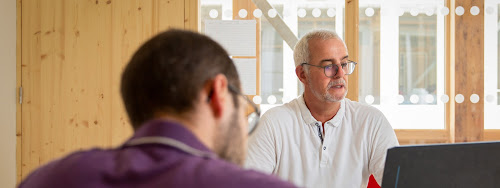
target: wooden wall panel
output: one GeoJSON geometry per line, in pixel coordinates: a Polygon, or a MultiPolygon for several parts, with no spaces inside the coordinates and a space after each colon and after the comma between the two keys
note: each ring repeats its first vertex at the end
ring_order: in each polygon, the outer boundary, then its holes
{"type": "MultiPolygon", "coordinates": [[[[359,49],[359,0],[345,0],[345,41],[349,54],[349,59],[353,61],[358,62],[359,49]]],[[[348,76],[348,91],[347,98],[354,101],[358,101],[359,95],[359,84],[358,67],[352,74],[348,76]]],[[[361,64],[358,65],[362,66],[361,64]]]]}
{"type": "MultiPolygon", "coordinates": [[[[34,100],[34,97],[30,97],[29,90],[37,91],[41,91],[39,84],[35,83],[35,79],[26,79],[30,77],[39,78],[40,76],[40,66],[31,66],[29,62],[36,61],[41,57],[39,51],[34,48],[28,48],[28,46],[39,46],[40,35],[41,31],[39,33],[40,25],[39,16],[40,10],[36,7],[40,7],[40,2],[32,2],[22,1],[22,29],[23,27],[22,36],[23,39],[22,44],[22,84],[26,87],[31,87],[28,89],[25,88],[23,93],[24,105],[22,105],[22,117],[23,125],[22,123],[21,164],[22,162],[21,172],[29,172],[33,168],[40,165],[39,159],[40,157],[40,144],[36,143],[42,141],[36,131],[40,131],[36,125],[41,123],[41,114],[35,112],[40,111],[40,100],[34,100]],[[37,16],[31,16],[28,20],[28,11],[29,13],[37,16]],[[30,2],[30,6],[25,6],[30,2]]],[[[22,174],[23,178],[26,175],[22,174]]],[[[15,157],[18,159],[21,157],[15,157]]]]}
{"type": "MultiPolygon", "coordinates": [[[[184,28],[186,20],[191,30],[198,30],[192,20],[185,18],[185,4],[198,4],[198,1],[186,0],[155,0],[151,1],[133,0],[54,0],[50,1],[36,0],[19,0],[21,22],[18,27],[20,52],[18,58],[22,73],[19,78],[24,90],[24,102],[20,108],[22,123],[18,127],[19,132],[18,137],[21,142],[18,146],[18,157],[21,161],[18,166],[18,181],[28,175],[32,170],[49,161],[77,150],[95,147],[115,147],[131,135],[132,131],[125,112],[119,92],[121,75],[123,68],[140,45],[155,34],[168,28],[184,28]]],[[[190,10],[189,16],[199,15],[190,10]]]]}
{"type": "Polygon", "coordinates": [[[472,6],[478,6],[480,10],[484,10],[484,0],[455,0],[456,6],[461,6],[466,10],[464,15],[461,16],[455,15],[455,84],[455,93],[464,95],[465,99],[463,103],[455,105],[455,141],[460,142],[479,141],[483,140],[484,124],[484,101],[481,96],[484,96],[484,11],[481,11],[479,15],[475,16],[471,15],[469,11],[472,6]],[[482,99],[476,104],[470,103],[470,98],[471,94],[478,94],[482,99]]]}
{"type": "Polygon", "coordinates": [[[127,3],[120,1],[120,4],[114,4],[111,9],[112,14],[110,19],[111,33],[107,36],[111,38],[109,46],[105,47],[111,55],[108,61],[112,62],[109,75],[110,85],[108,88],[113,95],[111,96],[111,108],[108,109],[111,117],[111,135],[107,136],[111,139],[111,145],[118,145],[124,141],[124,135],[129,135],[132,131],[128,122],[128,118],[126,114],[120,94],[120,88],[121,74],[126,64],[130,59],[132,55],[140,45],[155,34],[159,32],[158,25],[158,16],[156,13],[159,11],[155,1],[127,1],[127,3]]]}
{"type": "MultiPolygon", "coordinates": [[[[160,31],[161,30],[165,30],[171,28],[176,28],[183,29],[184,27],[184,7],[185,3],[184,0],[158,0],[158,13],[159,17],[158,21],[160,31]]],[[[190,0],[185,0],[188,1],[190,0]]]]}
{"type": "Polygon", "coordinates": [[[448,133],[449,137],[448,139],[450,143],[455,143],[455,101],[455,83],[455,22],[455,9],[452,7],[455,7],[455,0],[447,0],[446,3],[450,9],[449,15],[445,16],[445,64],[445,94],[448,95],[451,102],[445,103],[445,113],[446,129],[448,133]]]}
{"type": "Polygon", "coordinates": [[[186,0],[184,9],[185,11],[184,15],[185,19],[184,18],[185,23],[184,28],[188,30],[195,31],[199,32],[201,29],[201,24],[200,19],[201,21],[199,10],[201,9],[199,0],[186,0]]]}
{"type": "Polygon", "coordinates": [[[21,75],[22,75],[21,69],[22,55],[22,35],[20,34],[22,29],[22,7],[21,0],[16,0],[16,40],[16,86],[17,90],[16,113],[16,182],[20,182],[22,175],[21,171],[22,165],[20,157],[22,153],[21,142],[22,144],[22,115],[21,117],[22,111],[22,106],[19,102],[20,98],[20,90],[22,83],[22,79],[21,75]]]}

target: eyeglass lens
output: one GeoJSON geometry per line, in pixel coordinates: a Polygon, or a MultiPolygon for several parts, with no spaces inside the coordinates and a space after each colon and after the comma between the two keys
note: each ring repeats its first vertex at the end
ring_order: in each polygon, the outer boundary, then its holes
{"type": "Polygon", "coordinates": [[[250,135],[254,130],[258,123],[259,116],[256,112],[252,112],[254,113],[249,114],[247,118],[248,118],[248,134],[250,135]]]}
{"type": "MultiPolygon", "coordinates": [[[[334,64],[330,64],[324,68],[325,74],[328,77],[332,77],[336,75],[339,69],[338,65],[334,64]]],[[[353,62],[349,62],[341,65],[343,70],[347,76],[348,75],[350,74],[354,71],[355,65],[353,62]]]]}

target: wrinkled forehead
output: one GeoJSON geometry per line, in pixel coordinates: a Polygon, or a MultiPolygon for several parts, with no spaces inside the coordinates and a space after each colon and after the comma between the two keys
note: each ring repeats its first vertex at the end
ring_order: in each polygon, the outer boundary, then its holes
{"type": "Polygon", "coordinates": [[[331,39],[324,39],[314,38],[309,41],[309,48],[310,60],[314,61],[314,60],[318,61],[318,57],[320,59],[330,59],[334,60],[339,61],[343,60],[347,55],[348,57],[348,52],[345,43],[340,39],[333,38],[331,39]]]}

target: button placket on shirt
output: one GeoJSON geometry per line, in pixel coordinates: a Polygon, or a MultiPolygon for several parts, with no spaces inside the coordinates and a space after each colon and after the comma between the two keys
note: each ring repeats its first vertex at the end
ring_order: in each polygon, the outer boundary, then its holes
{"type": "Polygon", "coordinates": [[[317,121],[315,124],[317,132],[317,134],[321,142],[322,144],[324,140],[322,133],[322,130],[320,125],[317,121]]]}
{"type": "MultiPolygon", "coordinates": [[[[327,139],[326,134],[331,133],[329,132],[334,131],[331,129],[337,127],[335,126],[330,122],[326,122],[325,124],[326,124],[324,128],[325,130],[325,136],[324,141],[321,148],[322,149],[321,154],[321,158],[320,167],[327,167],[330,156],[326,149],[328,148],[328,143],[330,143],[329,139],[327,139]],[[331,125],[331,127],[330,127],[326,125],[331,125]]],[[[329,134],[330,136],[332,135],[330,134],[329,134]]]]}
{"type": "MultiPolygon", "coordinates": [[[[325,138],[326,138],[326,127],[324,127],[324,131],[325,133],[324,138],[325,136],[323,143],[322,142],[322,146],[323,152],[325,152],[327,147],[326,148],[326,143],[327,143],[325,138]]],[[[325,123],[328,124],[328,122],[325,123]]]]}
{"type": "MultiPolygon", "coordinates": [[[[326,151],[326,147],[327,149],[326,143],[329,143],[326,140],[326,127],[324,127],[325,131],[325,133],[322,144],[321,145],[320,150],[321,156],[320,167],[326,167],[328,163],[328,156],[329,156],[327,152],[326,151]]],[[[317,124],[319,125],[318,122],[317,124]]]]}

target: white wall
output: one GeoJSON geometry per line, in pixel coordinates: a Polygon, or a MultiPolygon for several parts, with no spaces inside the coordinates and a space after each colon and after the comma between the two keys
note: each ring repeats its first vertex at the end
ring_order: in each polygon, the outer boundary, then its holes
{"type": "Polygon", "coordinates": [[[15,135],[16,127],[16,0],[0,0],[0,82],[0,155],[0,187],[15,187],[16,179],[16,139],[15,135]]]}

